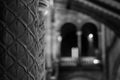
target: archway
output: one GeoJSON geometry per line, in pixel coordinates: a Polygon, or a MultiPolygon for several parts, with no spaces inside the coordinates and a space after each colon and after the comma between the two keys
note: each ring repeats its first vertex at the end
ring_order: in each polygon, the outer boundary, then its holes
{"type": "Polygon", "coordinates": [[[76,33],[77,31],[76,26],[72,23],[66,23],[61,27],[60,31],[62,39],[60,48],[61,56],[64,57],[70,57],[72,53],[72,49],[78,48],[77,47],[77,37],[76,33]]]}
{"type": "Polygon", "coordinates": [[[83,25],[81,31],[82,31],[81,40],[81,55],[84,56],[96,56],[96,52],[98,51],[96,51],[98,48],[98,33],[97,26],[95,24],[91,23],[87,23],[83,25]]]}

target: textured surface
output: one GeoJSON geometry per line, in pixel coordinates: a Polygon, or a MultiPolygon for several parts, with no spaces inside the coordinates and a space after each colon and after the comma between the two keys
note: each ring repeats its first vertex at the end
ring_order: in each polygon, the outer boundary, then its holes
{"type": "Polygon", "coordinates": [[[44,23],[44,18],[42,14],[42,12],[38,12],[38,6],[41,7],[42,7],[43,3],[42,5],[41,2],[45,2],[45,0],[4,0],[0,0],[0,80],[44,80],[45,67],[44,60],[44,30],[45,32],[44,23]]]}

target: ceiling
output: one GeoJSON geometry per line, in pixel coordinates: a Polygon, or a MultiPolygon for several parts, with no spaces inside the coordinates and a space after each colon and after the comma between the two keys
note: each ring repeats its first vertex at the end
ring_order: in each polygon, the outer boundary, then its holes
{"type": "Polygon", "coordinates": [[[65,3],[66,4],[66,8],[69,10],[70,8],[70,10],[74,10],[85,14],[90,16],[96,20],[103,23],[107,25],[107,27],[108,27],[116,33],[116,36],[117,34],[120,38],[120,0],[54,0],[61,3],[65,3]]]}

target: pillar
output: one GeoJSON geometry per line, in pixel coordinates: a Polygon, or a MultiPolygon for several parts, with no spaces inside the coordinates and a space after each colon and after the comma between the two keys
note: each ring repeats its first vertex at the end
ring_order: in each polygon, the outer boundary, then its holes
{"type": "Polygon", "coordinates": [[[45,74],[45,65],[44,46],[44,35],[45,31],[44,20],[43,10],[39,11],[39,8],[46,7],[46,1],[44,0],[0,0],[0,80],[44,80],[45,74]]]}

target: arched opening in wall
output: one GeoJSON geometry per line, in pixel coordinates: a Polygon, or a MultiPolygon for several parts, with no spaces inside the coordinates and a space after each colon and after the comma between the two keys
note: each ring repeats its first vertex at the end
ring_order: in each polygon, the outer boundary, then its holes
{"type": "Polygon", "coordinates": [[[72,57],[72,55],[74,55],[78,54],[77,41],[77,33],[76,35],[77,30],[76,26],[72,23],[66,23],[61,27],[60,31],[62,39],[60,49],[61,57],[72,57]],[[75,52],[77,53],[74,53],[75,52]]]}
{"type": "Polygon", "coordinates": [[[97,56],[98,44],[98,33],[97,26],[95,24],[91,23],[87,23],[83,25],[81,31],[82,31],[81,40],[81,56],[86,56],[84,57],[93,56],[97,56]]]}

